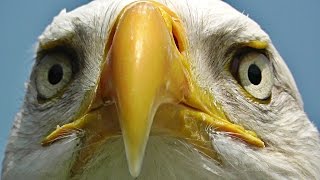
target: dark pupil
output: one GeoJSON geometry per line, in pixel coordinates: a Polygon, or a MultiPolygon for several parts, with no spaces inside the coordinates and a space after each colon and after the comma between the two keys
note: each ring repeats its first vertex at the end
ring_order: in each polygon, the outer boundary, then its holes
{"type": "Polygon", "coordinates": [[[48,73],[48,81],[53,85],[57,84],[58,83],[62,80],[63,76],[63,70],[60,64],[57,64],[53,65],[50,69],[48,73]]]}
{"type": "Polygon", "coordinates": [[[257,65],[255,64],[251,64],[249,67],[248,71],[248,75],[249,79],[252,84],[256,85],[260,84],[262,76],[261,75],[261,71],[257,65]]]}

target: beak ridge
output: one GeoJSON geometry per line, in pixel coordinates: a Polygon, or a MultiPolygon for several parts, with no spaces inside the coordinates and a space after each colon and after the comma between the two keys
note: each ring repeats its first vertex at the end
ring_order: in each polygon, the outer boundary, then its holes
{"type": "Polygon", "coordinates": [[[167,68],[172,66],[172,58],[176,56],[175,51],[175,46],[172,42],[172,36],[160,11],[155,5],[149,2],[139,2],[131,5],[123,10],[123,14],[119,16],[116,29],[110,51],[111,80],[114,93],[114,98],[118,112],[120,124],[123,135],[129,169],[132,176],[136,177],[139,175],[151,127],[155,113],[161,103],[171,98],[168,94],[168,81],[167,77],[169,77],[167,68]]]}

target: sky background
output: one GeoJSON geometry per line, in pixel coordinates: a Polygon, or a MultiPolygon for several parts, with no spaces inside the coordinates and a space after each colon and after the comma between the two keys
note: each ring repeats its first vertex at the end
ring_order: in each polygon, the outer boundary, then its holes
{"type": "MultiPolygon", "coordinates": [[[[305,109],[310,119],[316,124],[319,130],[320,124],[320,98],[319,94],[320,82],[319,70],[320,64],[319,51],[320,53],[320,11],[320,0],[310,0],[306,1],[296,0],[275,0],[261,1],[243,0],[239,1],[231,0],[226,0],[237,9],[257,21],[260,25],[270,36],[274,44],[289,67],[292,72],[304,101],[305,109]]],[[[24,96],[24,83],[29,77],[33,61],[33,49],[38,37],[47,25],[51,22],[53,17],[59,13],[61,9],[65,8],[69,11],[90,1],[87,0],[34,0],[23,1],[11,0],[1,0],[0,11],[0,54],[1,56],[0,85],[0,162],[3,160],[3,154],[6,142],[15,114],[18,112],[24,96]]]]}

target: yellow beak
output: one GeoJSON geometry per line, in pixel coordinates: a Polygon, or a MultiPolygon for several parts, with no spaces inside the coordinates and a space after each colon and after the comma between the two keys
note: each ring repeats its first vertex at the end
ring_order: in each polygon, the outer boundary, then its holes
{"type": "Polygon", "coordinates": [[[144,2],[140,3],[136,3],[126,8],[118,21],[112,44],[110,50],[110,62],[112,87],[115,92],[115,100],[124,141],[129,169],[134,178],[139,174],[145,150],[155,113],[160,104],[170,101],[180,101],[183,97],[180,88],[185,83],[185,76],[182,67],[180,54],[174,43],[173,35],[161,14],[159,8],[150,3],[144,2]]]}
{"type": "MultiPolygon", "coordinates": [[[[95,94],[95,98],[91,98],[92,104],[81,113],[80,118],[76,118],[73,122],[59,127],[42,141],[42,145],[48,145],[69,133],[73,133],[79,129],[92,133],[85,143],[99,142],[117,134],[122,134],[125,147],[129,170],[133,177],[137,177],[140,173],[146,146],[151,131],[168,134],[175,137],[187,139],[198,148],[201,152],[214,158],[214,153],[205,150],[211,148],[209,132],[206,127],[210,126],[217,131],[224,131],[232,133],[252,145],[263,147],[264,143],[258,138],[254,132],[248,131],[238,125],[232,124],[224,114],[221,107],[215,102],[214,97],[199,87],[193,78],[187,52],[187,39],[182,25],[178,17],[166,7],[157,2],[143,2],[131,3],[121,12],[110,33],[106,49],[108,55],[103,65],[100,80],[95,94]],[[110,102],[103,105],[99,102],[110,102]]],[[[84,165],[83,162],[73,166],[76,167],[84,165]]],[[[82,152],[83,156],[89,152],[82,152]]],[[[89,153],[94,153],[92,149],[89,153]]]]}

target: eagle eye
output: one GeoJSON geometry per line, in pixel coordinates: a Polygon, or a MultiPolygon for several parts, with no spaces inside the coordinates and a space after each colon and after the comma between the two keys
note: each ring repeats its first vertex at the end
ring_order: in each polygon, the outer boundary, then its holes
{"type": "Polygon", "coordinates": [[[60,92],[70,81],[73,73],[72,68],[73,70],[72,65],[70,57],[63,53],[53,53],[51,54],[49,53],[42,58],[39,63],[36,67],[35,80],[36,86],[38,93],[39,97],[46,99],[51,98],[60,92]]]}
{"type": "Polygon", "coordinates": [[[233,75],[244,89],[250,94],[254,97],[260,100],[265,100],[270,98],[272,89],[274,82],[274,78],[270,60],[266,57],[263,53],[255,51],[248,51],[236,56],[233,60],[231,67],[231,71],[233,75]]]}

